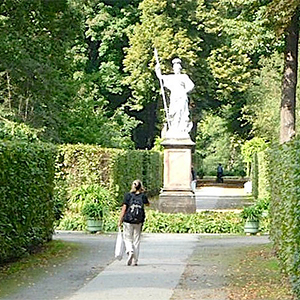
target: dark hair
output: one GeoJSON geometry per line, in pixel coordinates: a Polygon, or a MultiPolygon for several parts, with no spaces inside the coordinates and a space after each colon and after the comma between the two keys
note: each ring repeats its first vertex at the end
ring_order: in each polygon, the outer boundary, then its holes
{"type": "Polygon", "coordinates": [[[138,180],[134,180],[132,184],[131,190],[130,191],[131,193],[135,193],[139,192],[140,193],[144,191],[143,185],[141,181],[137,179],[138,180]]]}

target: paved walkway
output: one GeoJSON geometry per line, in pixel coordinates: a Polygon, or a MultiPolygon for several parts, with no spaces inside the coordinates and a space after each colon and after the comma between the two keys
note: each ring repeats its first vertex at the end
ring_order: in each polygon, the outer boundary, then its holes
{"type": "Polygon", "coordinates": [[[269,243],[267,236],[254,236],[250,237],[242,236],[187,234],[143,234],[141,246],[140,262],[138,266],[126,266],[126,257],[121,261],[116,261],[113,256],[116,234],[93,235],[84,233],[60,232],[53,239],[66,241],[78,246],[75,254],[45,268],[41,266],[40,270],[32,270],[36,276],[26,272],[26,278],[21,274],[15,282],[16,287],[13,292],[0,299],[7,300],[107,300],[187,300],[191,299],[204,300],[227,300],[226,282],[227,270],[231,263],[235,264],[235,253],[240,253],[241,249],[250,245],[269,243]],[[22,286],[18,285],[22,282],[22,286]]]}
{"type": "Polygon", "coordinates": [[[153,235],[145,234],[141,246],[141,257],[139,266],[125,266],[125,258],[121,261],[115,261],[83,288],[77,292],[70,298],[64,298],[67,300],[96,300],[100,299],[111,300],[127,299],[134,300],[154,300],[152,299],[166,300],[170,299],[174,290],[178,283],[187,263],[187,259],[192,253],[197,241],[197,235],[153,235]]]}
{"type": "Polygon", "coordinates": [[[205,187],[197,188],[195,195],[196,195],[196,205],[197,211],[210,210],[234,210],[243,208],[243,206],[251,204],[253,201],[251,195],[246,193],[243,188],[229,188],[219,187],[205,187]]]}

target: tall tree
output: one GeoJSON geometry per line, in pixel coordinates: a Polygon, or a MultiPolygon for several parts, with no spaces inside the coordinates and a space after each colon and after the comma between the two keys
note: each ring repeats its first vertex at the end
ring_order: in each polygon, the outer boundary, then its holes
{"type": "Polygon", "coordinates": [[[106,0],[70,0],[71,6],[81,14],[81,36],[74,41],[74,45],[71,51],[73,59],[72,69],[74,73],[75,84],[80,87],[67,115],[69,126],[62,131],[64,141],[71,142],[95,143],[108,147],[134,147],[131,137],[133,128],[140,122],[128,115],[128,109],[125,105],[129,93],[128,88],[122,84],[125,75],[121,65],[124,57],[123,48],[129,44],[126,32],[130,26],[138,20],[137,6],[139,1],[122,0],[117,2],[106,0]]]}
{"type": "Polygon", "coordinates": [[[298,53],[299,31],[299,14],[300,0],[273,0],[269,5],[268,16],[279,35],[284,34],[285,38],[285,47],[284,70],[282,84],[282,93],[280,113],[281,118],[280,135],[280,143],[286,142],[292,139],[295,135],[295,126],[296,120],[295,116],[296,98],[297,75],[298,69],[298,53]]]}
{"type": "Polygon", "coordinates": [[[297,11],[292,18],[285,32],[286,36],[285,61],[283,77],[282,86],[281,113],[280,111],[281,118],[280,135],[280,143],[287,142],[295,136],[296,117],[295,113],[296,101],[297,73],[298,73],[298,54],[299,32],[299,14],[297,9],[297,11]]]}
{"type": "Polygon", "coordinates": [[[68,6],[67,0],[51,1],[41,0],[25,1],[3,0],[0,5],[0,50],[1,54],[0,67],[0,85],[1,89],[0,100],[0,108],[2,117],[5,121],[9,120],[27,124],[40,129],[47,139],[56,142],[60,142],[59,129],[63,123],[63,117],[61,112],[65,110],[74,94],[73,84],[70,78],[72,73],[70,69],[71,59],[68,52],[79,31],[78,15],[68,6]]]}
{"type": "Polygon", "coordinates": [[[276,52],[270,57],[263,57],[260,59],[258,69],[252,77],[250,86],[245,94],[246,98],[246,104],[243,108],[242,112],[243,114],[242,118],[246,120],[247,123],[251,124],[250,137],[257,137],[262,138],[266,141],[278,141],[280,129],[280,112],[281,90],[281,85],[283,70],[283,54],[276,52]]]}
{"type": "Polygon", "coordinates": [[[229,131],[237,133],[244,138],[247,138],[251,129],[251,124],[242,118],[242,111],[247,99],[245,94],[251,85],[253,76],[255,75],[260,67],[259,62],[262,56],[268,57],[280,46],[280,42],[275,39],[274,31],[266,26],[267,20],[264,15],[267,8],[266,1],[246,0],[223,0],[219,1],[199,1],[198,14],[203,16],[205,31],[210,34],[214,34],[217,38],[217,42],[214,43],[208,57],[208,62],[216,83],[216,92],[215,96],[221,103],[220,115],[227,120],[226,124],[229,131]]]}

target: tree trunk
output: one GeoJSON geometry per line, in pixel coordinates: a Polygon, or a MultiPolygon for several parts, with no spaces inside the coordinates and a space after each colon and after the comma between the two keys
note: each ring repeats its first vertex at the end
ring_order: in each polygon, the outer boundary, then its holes
{"type": "Polygon", "coordinates": [[[298,17],[298,13],[296,13],[286,31],[286,39],[285,62],[282,86],[281,111],[280,112],[281,121],[280,128],[280,144],[284,143],[290,140],[294,137],[295,133],[295,115],[296,93],[297,78],[298,60],[298,46],[299,34],[298,17]]]}

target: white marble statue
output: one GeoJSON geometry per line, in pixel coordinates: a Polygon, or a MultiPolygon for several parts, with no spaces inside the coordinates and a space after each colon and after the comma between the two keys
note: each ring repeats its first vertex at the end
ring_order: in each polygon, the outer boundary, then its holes
{"type": "Polygon", "coordinates": [[[181,61],[178,57],[172,60],[173,66],[174,74],[166,75],[161,74],[160,66],[156,64],[156,74],[159,79],[162,80],[164,87],[170,90],[170,103],[167,115],[169,119],[169,127],[166,133],[166,138],[189,138],[189,133],[192,127],[192,123],[189,118],[188,99],[187,94],[194,88],[194,84],[191,80],[187,74],[181,74],[181,61]]]}

